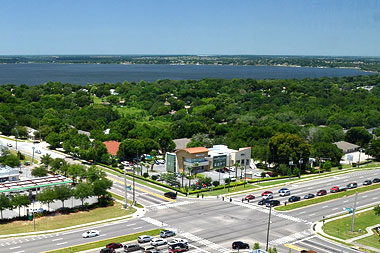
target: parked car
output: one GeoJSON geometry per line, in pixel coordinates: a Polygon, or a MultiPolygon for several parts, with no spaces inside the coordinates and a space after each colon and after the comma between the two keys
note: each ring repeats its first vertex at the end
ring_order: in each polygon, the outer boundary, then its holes
{"type": "Polygon", "coordinates": [[[280,189],[279,195],[282,196],[289,196],[290,194],[290,190],[288,189],[282,189],[281,191],[280,189]]]}
{"type": "Polygon", "coordinates": [[[159,238],[153,238],[151,241],[151,245],[154,246],[158,246],[167,244],[167,241],[165,239],[159,238]]]}
{"type": "Polygon", "coordinates": [[[352,189],[357,187],[357,183],[355,182],[351,183],[350,182],[347,186],[348,189],[352,189]]]}
{"type": "Polygon", "coordinates": [[[339,190],[340,192],[348,190],[347,189],[347,187],[343,187],[339,188],[339,190]]]}
{"type": "Polygon", "coordinates": [[[189,242],[185,239],[179,238],[173,238],[169,243],[168,241],[168,245],[170,245],[174,244],[179,243],[187,244],[189,242]]]}
{"type": "Polygon", "coordinates": [[[100,232],[97,230],[90,230],[85,232],[82,234],[83,239],[84,238],[88,238],[98,236],[100,235],[100,232]]]}
{"type": "Polygon", "coordinates": [[[41,154],[41,150],[36,150],[36,152],[35,150],[36,154],[41,154]]]}
{"type": "Polygon", "coordinates": [[[245,200],[250,200],[255,199],[255,196],[251,194],[250,194],[246,196],[245,195],[245,200]]]}
{"type": "Polygon", "coordinates": [[[311,193],[307,194],[304,196],[304,199],[310,199],[315,197],[315,195],[311,193]]]}
{"type": "Polygon", "coordinates": [[[177,198],[177,194],[172,192],[168,192],[164,193],[164,196],[171,199],[176,199],[177,198]]]}
{"type": "Polygon", "coordinates": [[[115,249],[111,248],[104,248],[100,250],[100,253],[112,253],[116,252],[115,249]]]}
{"type": "Polygon", "coordinates": [[[377,178],[373,179],[372,183],[379,183],[380,182],[380,178],[377,178]]]}
{"type": "Polygon", "coordinates": [[[249,244],[239,241],[236,241],[232,243],[232,249],[249,249],[249,244]]]}
{"type": "Polygon", "coordinates": [[[371,185],[372,183],[372,181],[370,180],[365,180],[363,183],[363,185],[371,185]]]}
{"type": "Polygon", "coordinates": [[[271,200],[265,203],[266,207],[271,207],[272,205],[272,207],[280,205],[280,201],[278,200],[271,200]]]}
{"type": "Polygon", "coordinates": [[[106,245],[106,248],[111,248],[114,249],[121,248],[124,246],[120,243],[110,243],[106,245]]]}
{"type": "Polygon", "coordinates": [[[139,243],[143,243],[150,242],[153,238],[152,236],[146,235],[142,235],[140,236],[139,236],[137,240],[139,243]]]}
{"type": "Polygon", "coordinates": [[[30,209],[30,212],[33,213],[44,213],[46,210],[42,208],[33,208],[35,209],[30,209]]]}
{"type": "Polygon", "coordinates": [[[323,190],[319,190],[317,193],[317,196],[322,196],[327,194],[327,191],[322,189],[323,190]]]}
{"type": "Polygon", "coordinates": [[[337,186],[333,186],[335,187],[330,188],[330,192],[333,193],[339,192],[339,187],[337,186]]]}
{"type": "Polygon", "coordinates": [[[145,249],[138,244],[136,243],[132,243],[130,244],[124,245],[124,252],[129,252],[141,250],[143,250],[145,249]]]}
{"type": "Polygon", "coordinates": [[[290,202],[295,202],[300,201],[301,198],[298,196],[292,196],[287,200],[290,202]]]}
{"type": "Polygon", "coordinates": [[[182,243],[176,243],[174,244],[170,244],[168,248],[169,252],[181,252],[188,251],[189,249],[188,244],[182,243]]]}
{"type": "Polygon", "coordinates": [[[147,247],[149,248],[145,248],[144,253],[161,253],[161,251],[157,249],[154,248],[156,247],[147,247]]]}
{"type": "Polygon", "coordinates": [[[161,238],[165,238],[173,236],[177,235],[176,234],[174,231],[168,230],[163,230],[162,232],[161,230],[160,236],[161,238]]]}
{"type": "Polygon", "coordinates": [[[266,191],[262,193],[261,196],[268,195],[268,194],[272,194],[274,193],[270,191],[266,191]]]}

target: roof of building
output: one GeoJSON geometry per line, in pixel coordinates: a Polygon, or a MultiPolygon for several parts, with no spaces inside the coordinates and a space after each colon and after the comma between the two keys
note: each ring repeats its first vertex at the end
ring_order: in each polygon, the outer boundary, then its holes
{"type": "Polygon", "coordinates": [[[52,175],[54,176],[50,176],[38,178],[34,179],[26,180],[13,181],[4,183],[0,183],[0,192],[20,191],[30,189],[41,187],[58,185],[61,184],[72,183],[72,180],[63,176],[59,175],[52,175]]]}
{"type": "Polygon", "coordinates": [[[91,133],[90,135],[90,132],[81,130],[78,130],[78,134],[86,135],[86,136],[90,137],[91,133]]]}
{"type": "Polygon", "coordinates": [[[207,148],[203,147],[192,147],[194,148],[189,148],[181,149],[187,152],[192,154],[199,153],[208,152],[209,150],[207,148]]]}
{"type": "Polygon", "coordinates": [[[174,139],[173,142],[174,142],[176,146],[176,150],[183,149],[185,149],[187,145],[191,140],[192,139],[186,138],[183,138],[179,139],[174,139]]]}
{"type": "Polygon", "coordinates": [[[341,149],[345,152],[353,149],[359,148],[361,146],[344,141],[341,141],[333,143],[340,149],[341,149]]]}
{"type": "Polygon", "coordinates": [[[114,141],[106,141],[104,142],[103,142],[106,146],[108,153],[109,153],[116,156],[119,149],[120,142],[114,141]]]}

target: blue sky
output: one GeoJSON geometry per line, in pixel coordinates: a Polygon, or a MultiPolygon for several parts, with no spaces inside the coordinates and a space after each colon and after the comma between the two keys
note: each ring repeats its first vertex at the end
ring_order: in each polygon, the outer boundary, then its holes
{"type": "Polygon", "coordinates": [[[27,54],[243,54],[272,55],[339,55],[380,56],[380,1],[357,0],[233,0],[119,0],[1,0],[0,5],[0,55],[27,54]]]}

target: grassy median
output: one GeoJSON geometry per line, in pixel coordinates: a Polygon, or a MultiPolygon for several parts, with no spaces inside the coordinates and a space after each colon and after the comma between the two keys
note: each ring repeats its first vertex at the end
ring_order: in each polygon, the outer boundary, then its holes
{"type": "Polygon", "coordinates": [[[355,242],[375,248],[379,249],[380,252],[380,244],[379,239],[380,241],[380,236],[376,234],[376,232],[374,232],[374,234],[371,236],[355,241],[355,242]]]}
{"type": "MultiPolygon", "coordinates": [[[[41,231],[57,229],[78,225],[84,224],[97,221],[125,216],[129,215],[135,212],[135,209],[131,208],[127,209],[129,210],[122,209],[122,205],[116,202],[114,206],[105,207],[101,207],[87,211],[81,211],[77,213],[73,213],[65,215],[61,214],[54,216],[46,216],[39,218],[35,219],[36,231],[41,231]]],[[[0,235],[12,234],[21,233],[34,232],[34,221],[15,221],[10,223],[0,224],[0,235]]]]}
{"type": "Polygon", "coordinates": [[[54,252],[55,253],[67,253],[78,252],[97,248],[104,247],[108,244],[114,242],[118,243],[122,243],[131,241],[136,240],[138,236],[143,235],[147,235],[156,236],[160,234],[161,230],[162,229],[157,229],[153,230],[145,231],[133,234],[130,234],[122,236],[98,241],[75,246],[64,248],[51,251],[47,251],[50,253],[54,252]]]}
{"type": "Polygon", "coordinates": [[[342,239],[348,239],[362,235],[367,233],[366,228],[373,225],[380,223],[380,216],[377,216],[373,210],[368,211],[355,214],[354,232],[350,232],[352,218],[351,214],[350,216],[335,220],[326,223],[325,225],[324,232],[332,236],[342,239]]]}
{"type": "Polygon", "coordinates": [[[380,183],[379,183],[368,186],[363,186],[355,189],[347,190],[347,191],[329,194],[321,197],[316,197],[312,199],[307,200],[303,200],[292,204],[289,203],[285,206],[276,207],[275,210],[278,211],[286,211],[293,210],[298,208],[320,203],[330,200],[336,199],[353,195],[357,192],[359,193],[373,190],[378,189],[380,188],[380,183]]]}

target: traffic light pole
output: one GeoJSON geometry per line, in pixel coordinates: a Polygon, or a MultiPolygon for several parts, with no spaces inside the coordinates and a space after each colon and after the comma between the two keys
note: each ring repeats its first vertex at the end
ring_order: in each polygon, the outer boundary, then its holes
{"type": "Polygon", "coordinates": [[[354,224],[355,214],[356,208],[356,204],[357,200],[358,192],[356,192],[354,204],[352,211],[352,215],[351,230],[349,231],[353,232],[354,224]]]}
{"type": "Polygon", "coordinates": [[[271,214],[272,206],[270,203],[270,208],[268,222],[267,236],[266,245],[266,251],[268,251],[269,236],[270,226],[271,214]]]}

